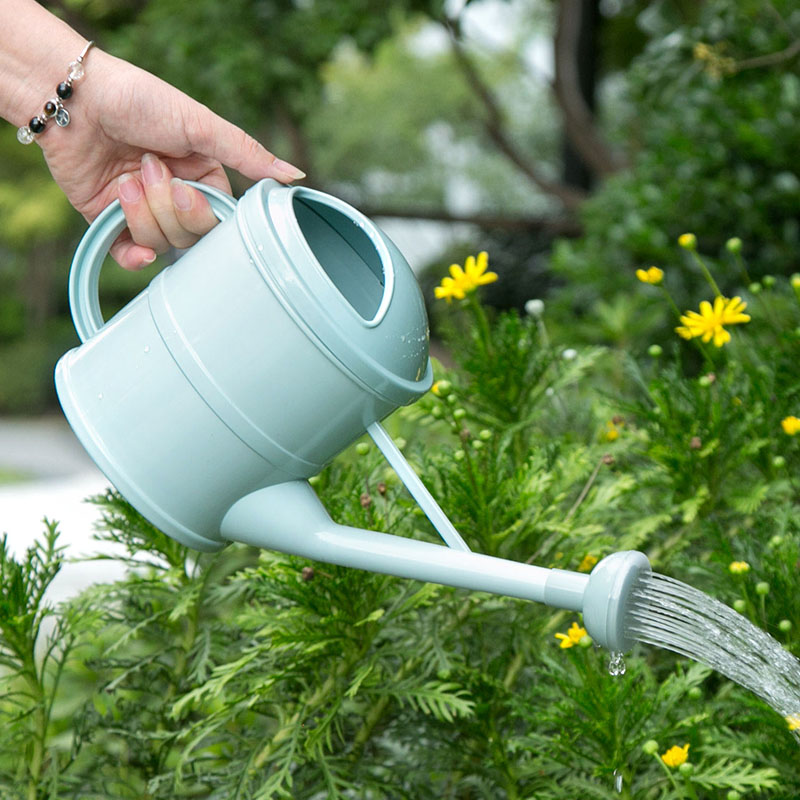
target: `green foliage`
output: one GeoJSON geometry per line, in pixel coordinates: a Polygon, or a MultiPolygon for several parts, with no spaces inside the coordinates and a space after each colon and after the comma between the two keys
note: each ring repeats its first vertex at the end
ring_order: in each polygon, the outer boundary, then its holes
{"type": "MultiPolygon", "coordinates": [[[[625,677],[609,675],[608,656],[581,637],[580,616],[517,600],[403,580],[236,545],[213,554],[195,554],[155,529],[114,492],[95,498],[104,515],[99,537],[130,567],[126,579],[92,587],[72,603],[51,610],[42,598],[62,562],[54,528],[19,562],[3,548],[0,619],[3,684],[0,772],[19,798],[415,798],[616,798],[715,800],[735,794],[786,800],[798,794],[797,743],[782,718],[757,698],[705,667],[660,650],[638,648],[628,655],[625,677]],[[670,748],[688,746],[686,764],[670,766],[661,758],[670,748]],[[47,639],[41,622],[52,617],[57,634],[47,639]],[[24,747],[29,759],[23,764],[11,755],[24,747]],[[562,632],[575,625],[579,642],[562,632]]],[[[475,294],[438,310],[455,365],[437,365],[434,390],[387,422],[402,447],[473,550],[516,561],[586,571],[607,552],[635,548],[645,551],[658,571],[684,579],[731,604],[800,656],[800,601],[796,592],[800,555],[800,504],[795,476],[800,466],[800,440],[781,427],[800,402],[800,380],[782,367],[797,357],[800,304],[790,284],[778,280],[747,308],[752,317],[722,349],[703,345],[700,376],[681,364],[696,343],[684,343],[669,357],[624,355],[598,347],[564,348],[550,328],[550,314],[495,313],[481,304],[475,294]]],[[[313,479],[318,494],[337,522],[403,536],[435,539],[434,532],[374,447],[361,441],[313,479]]]]}
{"type": "Polygon", "coordinates": [[[655,264],[671,271],[672,289],[680,306],[694,305],[702,277],[676,243],[678,235],[688,230],[695,232],[704,251],[715,255],[718,280],[727,296],[741,293],[743,277],[723,248],[728,237],[738,235],[747,243],[745,253],[752,278],[794,272],[800,233],[797,220],[799,190],[794,153],[793,111],[800,103],[800,87],[796,58],[767,58],[760,66],[752,60],[780,54],[800,37],[797,14],[792,2],[761,3],[716,1],[698,4],[697,20],[679,25],[667,17],[669,4],[655,4],[645,15],[651,41],[627,72],[627,143],[632,152],[632,166],[608,179],[580,210],[586,234],[575,242],[561,241],[553,253],[552,268],[570,282],[563,300],[585,319],[584,333],[598,340],[626,343],[625,338],[597,328],[597,302],[624,303],[629,277],[635,268],[655,264]]]}

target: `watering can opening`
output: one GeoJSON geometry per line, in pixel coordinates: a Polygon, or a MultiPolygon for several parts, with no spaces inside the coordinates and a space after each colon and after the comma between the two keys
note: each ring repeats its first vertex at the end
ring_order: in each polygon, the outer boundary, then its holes
{"type": "Polygon", "coordinates": [[[293,195],[292,206],[299,228],[314,257],[333,284],[364,321],[373,322],[379,316],[391,265],[385,246],[378,237],[370,235],[370,228],[362,221],[335,208],[320,195],[299,189],[293,195]]]}

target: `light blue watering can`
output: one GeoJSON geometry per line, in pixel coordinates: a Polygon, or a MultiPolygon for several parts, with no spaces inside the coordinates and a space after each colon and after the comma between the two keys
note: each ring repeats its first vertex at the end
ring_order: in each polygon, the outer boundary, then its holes
{"type": "Polygon", "coordinates": [[[68,421],[91,457],[121,494],[152,523],[185,545],[210,552],[236,541],[332,563],[420,580],[528,599],[584,614],[584,624],[594,640],[615,651],[627,650],[634,640],[625,630],[625,613],[636,578],[651,569],[645,556],[637,552],[615,553],[597,564],[591,575],[524,564],[472,553],[379,423],[392,411],[419,398],[432,384],[426,311],[416,279],[401,253],[376,225],[346,203],[322,192],[261,180],[238,201],[199,183],[221,223],[152,281],[151,285],[106,323],[98,303],[99,274],[109,247],[126,225],[119,203],[112,204],[94,221],[77,248],[70,275],[70,305],[81,345],[62,356],[56,368],[57,393],[68,421]],[[339,525],[332,521],[306,480],[367,431],[441,535],[446,546],[339,525]]]}

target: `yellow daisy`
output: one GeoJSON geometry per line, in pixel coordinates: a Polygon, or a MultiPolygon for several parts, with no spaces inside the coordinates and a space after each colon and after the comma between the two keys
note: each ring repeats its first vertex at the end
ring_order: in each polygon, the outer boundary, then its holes
{"type": "Polygon", "coordinates": [[[698,312],[688,311],[679,318],[683,325],[675,329],[680,336],[686,339],[701,337],[703,342],[708,342],[712,340],[715,346],[720,347],[731,339],[730,334],[723,326],[749,322],[751,317],[743,312],[747,305],[738,296],[730,299],[719,296],[714,299],[713,305],[707,301],[701,301],[698,312]]]}

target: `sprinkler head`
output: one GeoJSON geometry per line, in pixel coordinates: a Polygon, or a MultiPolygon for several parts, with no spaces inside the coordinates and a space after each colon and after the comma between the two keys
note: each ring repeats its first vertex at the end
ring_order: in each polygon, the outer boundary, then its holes
{"type": "Polygon", "coordinates": [[[636,640],[626,634],[626,623],[631,604],[633,590],[640,576],[651,572],[650,562],[643,553],[636,551],[622,551],[610,555],[598,563],[593,569],[583,597],[583,615],[585,628],[593,640],[612,651],[623,652],[630,650],[636,640]]]}

